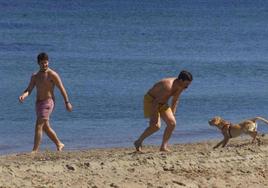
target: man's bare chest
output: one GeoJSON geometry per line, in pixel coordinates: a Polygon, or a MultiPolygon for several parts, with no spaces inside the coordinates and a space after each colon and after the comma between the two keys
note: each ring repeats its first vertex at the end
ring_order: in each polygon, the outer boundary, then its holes
{"type": "Polygon", "coordinates": [[[49,75],[45,74],[40,74],[42,75],[38,75],[36,78],[36,86],[39,87],[53,87],[54,85],[53,81],[50,77],[49,75]]]}

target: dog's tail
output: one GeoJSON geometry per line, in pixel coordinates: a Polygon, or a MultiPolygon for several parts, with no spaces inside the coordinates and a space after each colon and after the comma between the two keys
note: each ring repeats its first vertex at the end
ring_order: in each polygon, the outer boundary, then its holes
{"type": "Polygon", "coordinates": [[[256,122],[258,120],[260,120],[266,123],[267,124],[268,124],[268,120],[262,117],[256,117],[252,119],[251,120],[251,121],[256,122]]]}

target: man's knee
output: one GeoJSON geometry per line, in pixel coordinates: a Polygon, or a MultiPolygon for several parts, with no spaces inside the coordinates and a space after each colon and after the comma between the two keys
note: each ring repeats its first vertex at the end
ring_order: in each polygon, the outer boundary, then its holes
{"type": "Polygon", "coordinates": [[[167,123],[167,127],[168,126],[172,128],[175,128],[176,126],[176,120],[174,119],[175,120],[171,120],[167,123]]]}
{"type": "Polygon", "coordinates": [[[44,124],[43,128],[44,130],[48,130],[51,129],[50,125],[48,121],[45,121],[44,124]]]}
{"type": "Polygon", "coordinates": [[[150,125],[151,129],[155,130],[153,131],[158,131],[160,129],[161,125],[158,123],[159,124],[150,125]]]}

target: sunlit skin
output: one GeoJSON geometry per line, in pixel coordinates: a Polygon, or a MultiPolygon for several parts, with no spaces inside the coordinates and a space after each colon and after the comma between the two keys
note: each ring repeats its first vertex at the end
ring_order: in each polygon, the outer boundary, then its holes
{"type": "Polygon", "coordinates": [[[176,125],[176,120],[174,115],[175,115],[180,94],[191,84],[191,81],[185,80],[186,81],[180,80],[174,77],[175,78],[166,78],[158,82],[150,89],[149,88],[148,94],[154,98],[152,105],[152,113],[150,119],[149,127],[143,132],[139,139],[134,142],[137,151],[141,151],[142,142],[148,137],[160,129],[161,124],[160,118],[161,117],[165,122],[167,126],[164,132],[162,143],[159,151],[169,151],[168,146],[168,142],[174,129],[176,125]],[[160,117],[159,116],[158,115],[158,108],[159,104],[163,104],[168,103],[170,98],[172,98],[171,103],[170,109],[160,113],[160,117]]]}
{"type": "MultiPolygon", "coordinates": [[[[61,80],[59,76],[56,72],[49,68],[49,61],[47,60],[43,60],[38,62],[39,67],[39,71],[31,76],[31,79],[29,84],[27,88],[19,98],[19,100],[22,104],[24,102],[26,98],[30,95],[33,89],[36,88],[36,101],[42,101],[51,98],[55,101],[54,92],[54,87],[56,86],[60,91],[64,99],[67,111],[71,112],[72,110],[72,106],[69,100],[67,93],[61,80]]],[[[42,132],[44,131],[48,136],[56,145],[58,151],[61,151],[63,149],[64,145],[58,138],[56,134],[50,125],[49,121],[50,120],[37,118],[36,123],[34,143],[33,152],[37,152],[39,149],[40,144],[42,137],[42,132]]]]}

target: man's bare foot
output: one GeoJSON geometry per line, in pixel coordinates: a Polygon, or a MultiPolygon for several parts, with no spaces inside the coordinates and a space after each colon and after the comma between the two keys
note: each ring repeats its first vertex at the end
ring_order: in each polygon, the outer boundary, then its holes
{"type": "Polygon", "coordinates": [[[62,151],[65,145],[62,143],[60,143],[57,147],[57,151],[62,151]]]}
{"type": "Polygon", "coordinates": [[[135,146],[137,152],[142,152],[142,145],[138,140],[134,142],[134,146],[135,146]]]}
{"type": "Polygon", "coordinates": [[[31,154],[35,154],[38,153],[38,150],[35,150],[31,151],[31,154]]]}
{"type": "Polygon", "coordinates": [[[161,146],[160,151],[163,152],[170,152],[172,151],[166,148],[162,148],[161,146]]]}

